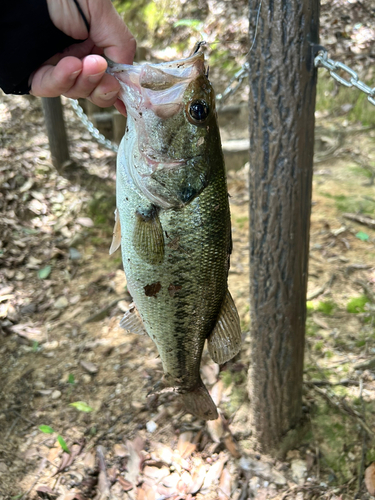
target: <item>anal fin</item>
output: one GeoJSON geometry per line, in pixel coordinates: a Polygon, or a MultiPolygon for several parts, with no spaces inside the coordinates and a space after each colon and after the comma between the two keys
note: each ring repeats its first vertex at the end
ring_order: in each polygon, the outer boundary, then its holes
{"type": "Polygon", "coordinates": [[[121,243],[121,227],[118,209],[116,207],[115,214],[115,223],[113,233],[113,237],[110,249],[109,248],[109,252],[110,256],[112,254],[120,247],[121,243]]]}
{"type": "Polygon", "coordinates": [[[207,340],[209,353],[212,359],[218,364],[222,364],[233,358],[240,350],[242,338],[241,332],[240,321],[238,313],[232,297],[228,289],[227,291],[216,324],[207,340]]]}
{"type": "Polygon", "coordinates": [[[143,335],[147,333],[141,317],[134,303],[131,303],[128,311],[124,315],[120,322],[120,326],[131,333],[143,335]]]}
{"type": "Polygon", "coordinates": [[[150,264],[162,263],[164,256],[164,239],[163,232],[156,207],[151,206],[151,209],[143,212],[139,211],[136,212],[136,221],[134,229],[133,240],[134,247],[139,256],[146,262],[150,264]]]}

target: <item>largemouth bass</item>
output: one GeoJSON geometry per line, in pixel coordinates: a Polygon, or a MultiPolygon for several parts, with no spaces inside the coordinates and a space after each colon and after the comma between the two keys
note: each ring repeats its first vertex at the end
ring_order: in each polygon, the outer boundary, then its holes
{"type": "Polygon", "coordinates": [[[154,389],[154,393],[172,391],[180,395],[187,411],[203,419],[209,420],[218,418],[217,409],[200,377],[200,363],[205,340],[212,359],[221,365],[237,354],[241,346],[241,332],[238,314],[227,285],[231,244],[230,214],[224,164],[215,107],[214,91],[207,77],[202,52],[185,59],[161,64],[125,65],[111,64],[107,71],[119,80],[122,88],[120,96],[126,106],[128,117],[125,136],[120,144],[117,161],[117,199],[116,222],[110,254],[121,244],[123,263],[129,290],[134,302],[120,323],[122,327],[135,333],[146,331],[156,345],[163,365],[164,377],[154,389]]]}

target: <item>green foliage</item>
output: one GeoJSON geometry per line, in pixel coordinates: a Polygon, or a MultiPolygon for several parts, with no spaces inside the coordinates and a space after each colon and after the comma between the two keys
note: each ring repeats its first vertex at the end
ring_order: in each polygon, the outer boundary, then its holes
{"type": "Polygon", "coordinates": [[[92,408],[86,403],[82,401],[78,401],[76,402],[70,403],[70,407],[71,406],[75,408],[79,411],[88,413],[93,411],[93,408],[92,408]]]}
{"type": "MultiPolygon", "coordinates": [[[[347,88],[339,84],[329,75],[328,71],[321,69],[319,75],[317,89],[316,110],[324,112],[328,111],[331,114],[342,114],[342,106],[349,104],[353,106],[346,115],[347,119],[352,122],[360,122],[366,126],[375,125],[375,115],[373,105],[368,102],[366,95],[362,92],[354,88],[347,88]]],[[[372,85],[371,81],[365,81],[368,85],[372,85]]]]}
{"type": "Polygon", "coordinates": [[[365,306],[369,301],[368,297],[364,295],[357,297],[351,299],[348,303],[346,308],[347,312],[356,314],[365,312],[365,306]]]}
{"type": "Polygon", "coordinates": [[[49,434],[53,434],[55,432],[54,429],[53,429],[49,426],[45,425],[41,425],[40,427],[39,425],[39,430],[43,432],[44,433],[49,434]]]}
{"type": "Polygon", "coordinates": [[[176,22],[175,22],[173,26],[176,27],[182,26],[186,26],[195,30],[199,32],[201,31],[203,27],[203,23],[199,20],[195,19],[182,19],[176,22]]]}
{"type": "Polygon", "coordinates": [[[362,231],[359,231],[355,236],[362,241],[368,241],[369,239],[369,235],[366,233],[362,231]]]}
{"type": "Polygon", "coordinates": [[[324,346],[324,341],[321,340],[317,342],[314,345],[314,350],[317,352],[321,352],[324,346]]]}
{"type": "Polygon", "coordinates": [[[312,313],[315,309],[314,303],[311,301],[307,301],[306,304],[306,310],[308,315],[312,313]]]}
{"type": "Polygon", "coordinates": [[[334,309],[337,307],[335,303],[331,300],[326,300],[328,301],[322,301],[318,303],[316,310],[326,315],[331,315],[334,309]]]}
{"type": "Polygon", "coordinates": [[[72,385],[76,384],[75,383],[75,379],[74,374],[70,373],[68,376],[68,383],[72,385]]]}
{"type": "Polygon", "coordinates": [[[47,279],[50,274],[52,270],[52,267],[49,265],[48,265],[43,268],[38,270],[38,277],[41,279],[47,279]]]}
{"type": "MultiPolygon", "coordinates": [[[[70,451],[65,441],[62,436],[58,434],[56,438],[61,447],[66,453],[70,454],[70,451]]],[[[43,425],[39,426],[39,428],[40,431],[47,434],[51,434],[55,433],[55,430],[51,427],[47,425],[43,425]]]]}
{"type": "Polygon", "coordinates": [[[60,434],[59,436],[58,434],[57,439],[57,440],[61,447],[66,453],[70,454],[70,451],[65,441],[60,434]]]}

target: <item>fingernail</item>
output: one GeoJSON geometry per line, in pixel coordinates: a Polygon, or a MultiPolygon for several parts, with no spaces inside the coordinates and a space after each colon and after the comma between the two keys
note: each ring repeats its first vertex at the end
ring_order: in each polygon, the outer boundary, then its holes
{"type": "Polygon", "coordinates": [[[100,98],[104,100],[110,100],[118,94],[118,91],[111,91],[113,92],[104,93],[106,94],[101,94],[100,98]]]}
{"type": "Polygon", "coordinates": [[[96,74],[88,76],[88,81],[91,83],[97,83],[102,77],[104,73],[105,72],[101,72],[96,74]]]}
{"type": "Polygon", "coordinates": [[[70,74],[69,79],[72,80],[76,79],[79,74],[80,74],[82,70],[78,70],[70,74]]]}

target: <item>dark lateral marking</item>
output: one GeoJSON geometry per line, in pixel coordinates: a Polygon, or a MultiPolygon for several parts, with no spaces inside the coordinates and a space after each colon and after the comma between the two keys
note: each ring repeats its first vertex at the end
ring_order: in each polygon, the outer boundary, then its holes
{"type": "Polygon", "coordinates": [[[176,293],[178,293],[182,288],[183,287],[179,285],[175,285],[171,283],[168,288],[169,295],[172,297],[174,297],[176,293]]]}
{"type": "Polygon", "coordinates": [[[160,281],[155,283],[149,284],[144,287],[145,293],[146,296],[150,297],[154,297],[156,298],[157,293],[160,291],[161,287],[160,281]]]}

